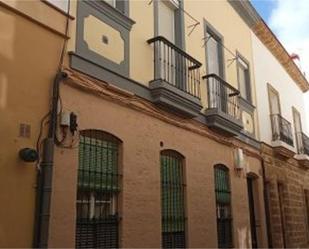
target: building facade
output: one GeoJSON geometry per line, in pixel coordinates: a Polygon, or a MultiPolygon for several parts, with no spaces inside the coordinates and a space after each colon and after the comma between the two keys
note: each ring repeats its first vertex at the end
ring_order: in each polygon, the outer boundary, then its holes
{"type": "MultiPolygon", "coordinates": [[[[11,23],[1,37],[5,43],[1,53],[3,57],[1,112],[7,120],[0,129],[5,139],[1,144],[2,190],[1,201],[8,203],[9,211],[1,209],[0,247],[69,247],[88,248],[101,247],[112,248],[123,247],[132,248],[239,247],[302,246],[309,227],[303,218],[308,212],[308,188],[305,184],[307,175],[305,150],[299,157],[291,158],[298,150],[273,143],[268,110],[261,101],[268,82],[279,91],[284,80],[298,98],[294,104],[299,113],[303,113],[303,103],[297,101],[309,82],[291,76],[288,68],[280,65],[279,56],[266,46],[259,29],[260,18],[248,1],[184,1],[180,0],[126,1],[113,0],[99,1],[60,1],[42,1],[1,1],[1,23],[11,23]],[[40,153],[36,163],[24,163],[17,155],[24,147],[35,148],[40,153]],[[266,56],[280,77],[266,78],[261,56],[266,56]],[[283,215],[277,215],[278,198],[284,203],[285,221],[281,223],[283,215]],[[304,192],[302,206],[299,207],[300,190],[304,192]],[[280,175],[284,187],[280,190],[277,183],[280,175]],[[287,199],[281,200],[279,192],[287,199]],[[16,207],[23,208],[17,212],[16,207]]],[[[294,136],[291,141],[306,142],[294,136]]],[[[268,31],[267,37],[274,40],[274,35],[268,31]]]]}
{"type": "Polygon", "coordinates": [[[303,76],[292,62],[285,50],[276,39],[266,39],[271,31],[264,23],[260,22],[256,25],[252,39],[256,82],[258,82],[256,91],[257,95],[258,111],[260,126],[261,154],[264,160],[269,216],[270,246],[277,248],[282,247],[286,248],[303,247],[308,247],[309,234],[308,231],[308,176],[309,150],[308,137],[305,132],[306,125],[305,110],[303,95],[308,89],[308,84],[303,76]]]}
{"type": "Polygon", "coordinates": [[[0,179],[1,191],[0,195],[1,203],[7,203],[4,207],[0,209],[0,247],[32,247],[36,188],[36,163],[26,163],[20,160],[18,156],[19,150],[26,147],[35,148],[40,128],[40,119],[48,112],[50,97],[50,86],[58,67],[61,50],[65,36],[65,29],[66,17],[43,2],[39,1],[32,1],[28,3],[24,1],[0,1],[1,38],[0,59],[1,70],[0,75],[0,114],[1,118],[0,133],[1,140],[0,147],[0,179]]]}

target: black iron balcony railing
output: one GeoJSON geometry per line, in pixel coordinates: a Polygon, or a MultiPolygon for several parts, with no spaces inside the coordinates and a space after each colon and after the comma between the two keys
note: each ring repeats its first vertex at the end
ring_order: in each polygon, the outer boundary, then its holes
{"type": "Polygon", "coordinates": [[[179,48],[162,36],[159,36],[146,41],[150,44],[154,43],[154,80],[162,80],[175,87],[191,95],[200,99],[200,73],[199,69],[202,64],[198,61],[179,48]]]}
{"type": "Polygon", "coordinates": [[[300,154],[305,154],[309,156],[309,137],[307,136],[302,132],[298,132],[296,135],[297,139],[296,138],[297,142],[298,152],[300,154]]]}
{"type": "Polygon", "coordinates": [[[293,146],[293,135],[291,125],[291,123],[285,119],[279,114],[271,114],[270,117],[271,117],[272,133],[272,140],[275,141],[280,140],[292,146],[293,146]]]}
{"type": "Polygon", "coordinates": [[[210,74],[203,77],[203,79],[207,79],[208,101],[208,108],[213,109],[211,108],[218,109],[224,113],[235,119],[240,119],[239,105],[238,100],[239,91],[233,87],[216,74],[210,74]]]}

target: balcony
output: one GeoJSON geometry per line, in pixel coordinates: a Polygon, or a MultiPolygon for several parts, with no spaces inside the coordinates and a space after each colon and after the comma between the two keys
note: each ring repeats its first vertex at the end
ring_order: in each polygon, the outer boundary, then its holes
{"type": "Polygon", "coordinates": [[[309,170],[309,137],[304,134],[305,133],[299,132],[296,135],[297,140],[296,138],[297,143],[298,153],[295,157],[297,159],[298,159],[300,164],[307,167],[309,170]]]}
{"type": "Polygon", "coordinates": [[[269,117],[271,117],[272,137],[272,144],[275,148],[275,151],[284,157],[288,158],[291,157],[295,154],[293,146],[294,145],[293,140],[293,135],[292,130],[291,123],[285,119],[279,114],[273,114],[269,117]]]}
{"type": "Polygon", "coordinates": [[[238,100],[239,102],[238,94],[239,96],[239,91],[233,87],[228,83],[218,76],[214,74],[210,74],[202,77],[207,80],[208,103],[208,107],[205,113],[207,125],[211,128],[216,130],[228,136],[237,136],[243,127],[240,117],[239,105],[238,100]]]}
{"type": "Polygon", "coordinates": [[[189,118],[197,116],[202,108],[200,97],[200,74],[199,70],[201,63],[173,44],[162,36],[158,36],[147,41],[149,44],[153,44],[154,50],[154,78],[149,85],[154,103],[168,110],[189,118]]]}

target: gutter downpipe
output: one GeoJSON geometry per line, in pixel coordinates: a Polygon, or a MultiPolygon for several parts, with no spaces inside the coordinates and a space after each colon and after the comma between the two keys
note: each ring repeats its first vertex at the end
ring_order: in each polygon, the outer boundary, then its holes
{"type": "Polygon", "coordinates": [[[264,204],[265,214],[266,224],[266,228],[268,243],[268,248],[273,248],[272,243],[272,238],[270,232],[270,221],[269,204],[267,188],[266,176],[265,169],[264,159],[262,157],[261,163],[262,167],[263,179],[263,186],[264,204]]]}
{"type": "Polygon", "coordinates": [[[36,198],[34,234],[34,240],[33,244],[35,248],[48,248],[49,230],[51,199],[52,186],[53,168],[54,148],[55,138],[57,123],[57,116],[59,93],[59,88],[61,81],[68,77],[66,73],[59,70],[56,75],[53,82],[52,102],[49,125],[48,136],[44,139],[43,144],[43,152],[42,156],[41,169],[38,173],[37,178],[37,191],[36,198]]]}

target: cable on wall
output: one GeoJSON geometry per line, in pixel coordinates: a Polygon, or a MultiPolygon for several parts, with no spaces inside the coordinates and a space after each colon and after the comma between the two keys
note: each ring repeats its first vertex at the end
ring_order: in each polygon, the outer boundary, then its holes
{"type": "MultiPolygon", "coordinates": [[[[238,57],[238,56],[228,48],[220,41],[216,39],[216,42],[222,47],[229,53],[233,56],[232,58],[227,60],[227,61],[231,62],[227,65],[230,66],[238,57]]],[[[203,47],[205,47],[209,41],[211,37],[212,38],[215,39],[212,35],[208,34],[206,36],[201,39],[205,41],[204,42],[202,46],[203,47]]]]}

